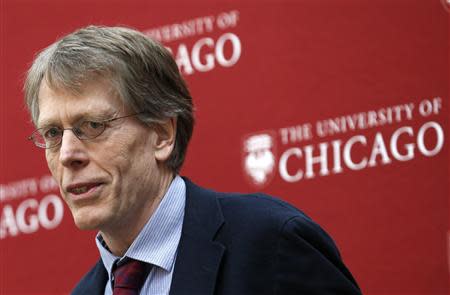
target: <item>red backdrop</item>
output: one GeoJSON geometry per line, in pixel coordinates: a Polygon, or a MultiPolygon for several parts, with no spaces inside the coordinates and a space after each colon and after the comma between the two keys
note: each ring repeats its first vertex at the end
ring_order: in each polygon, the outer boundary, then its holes
{"type": "Polygon", "coordinates": [[[43,153],[25,139],[33,130],[23,103],[22,87],[24,75],[36,52],[75,29],[89,24],[124,25],[134,27],[160,40],[171,49],[189,85],[196,107],[197,124],[182,173],[201,185],[223,191],[263,191],[291,202],[319,222],[334,238],[365,294],[449,294],[449,264],[448,204],[449,196],[448,108],[449,62],[449,11],[445,0],[315,1],[190,1],[62,1],[2,0],[1,5],[1,93],[0,194],[1,198],[0,251],[0,294],[66,294],[98,256],[94,241],[95,232],[81,232],[74,227],[69,210],[62,202],[47,169],[43,153]]]}

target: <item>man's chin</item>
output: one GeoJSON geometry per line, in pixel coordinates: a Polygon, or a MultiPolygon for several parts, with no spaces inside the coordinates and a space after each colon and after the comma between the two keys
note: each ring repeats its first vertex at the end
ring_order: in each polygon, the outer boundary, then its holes
{"type": "Polygon", "coordinates": [[[99,227],[91,223],[80,222],[76,222],[75,220],[75,225],[81,230],[98,230],[99,228],[99,227]]]}
{"type": "Polygon", "coordinates": [[[102,224],[103,224],[102,219],[97,216],[91,216],[93,215],[87,216],[83,216],[83,214],[74,214],[73,217],[75,225],[81,230],[98,230],[100,229],[102,224]]]}

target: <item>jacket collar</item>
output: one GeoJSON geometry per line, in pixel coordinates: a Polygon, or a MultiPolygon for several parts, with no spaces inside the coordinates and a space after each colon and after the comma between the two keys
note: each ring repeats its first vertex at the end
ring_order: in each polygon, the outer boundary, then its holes
{"type": "Polygon", "coordinates": [[[189,294],[213,294],[215,287],[216,279],[225,247],[214,239],[218,231],[224,222],[224,219],[217,198],[213,196],[217,193],[200,188],[191,182],[186,178],[184,178],[186,185],[186,206],[181,238],[177,254],[174,272],[171,285],[170,295],[189,294]]]}
{"type": "MultiPolygon", "coordinates": [[[[185,214],[183,222],[182,233],[178,249],[174,272],[171,285],[170,295],[191,294],[196,294],[209,295],[214,293],[217,276],[223,254],[225,250],[225,246],[213,240],[224,221],[223,215],[214,192],[203,189],[197,186],[185,177],[184,179],[186,186],[186,197],[185,214]]],[[[92,269],[81,281],[71,295],[98,294],[104,294],[104,290],[108,279],[107,273],[101,260],[92,269]]]]}

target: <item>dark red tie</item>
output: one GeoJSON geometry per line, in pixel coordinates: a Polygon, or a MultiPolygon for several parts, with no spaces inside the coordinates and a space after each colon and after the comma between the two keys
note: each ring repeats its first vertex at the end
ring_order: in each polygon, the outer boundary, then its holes
{"type": "Polygon", "coordinates": [[[114,282],[113,295],[139,295],[140,290],[145,282],[149,272],[151,268],[150,264],[132,259],[128,259],[118,266],[113,272],[114,276],[114,282]]]}

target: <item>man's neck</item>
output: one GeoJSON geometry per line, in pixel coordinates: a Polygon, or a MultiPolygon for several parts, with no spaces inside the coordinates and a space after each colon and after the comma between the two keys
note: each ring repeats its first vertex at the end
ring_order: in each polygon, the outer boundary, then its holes
{"type": "Polygon", "coordinates": [[[134,221],[130,224],[121,223],[120,225],[115,225],[109,228],[101,229],[100,232],[111,253],[119,257],[123,256],[131,245],[147,222],[156,210],[164,197],[174,177],[173,172],[161,178],[160,188],[156,196],[157,197],[149,198],[149,203],[137,212],[129,212],[131,216],[128,220],[134,221]]]}

